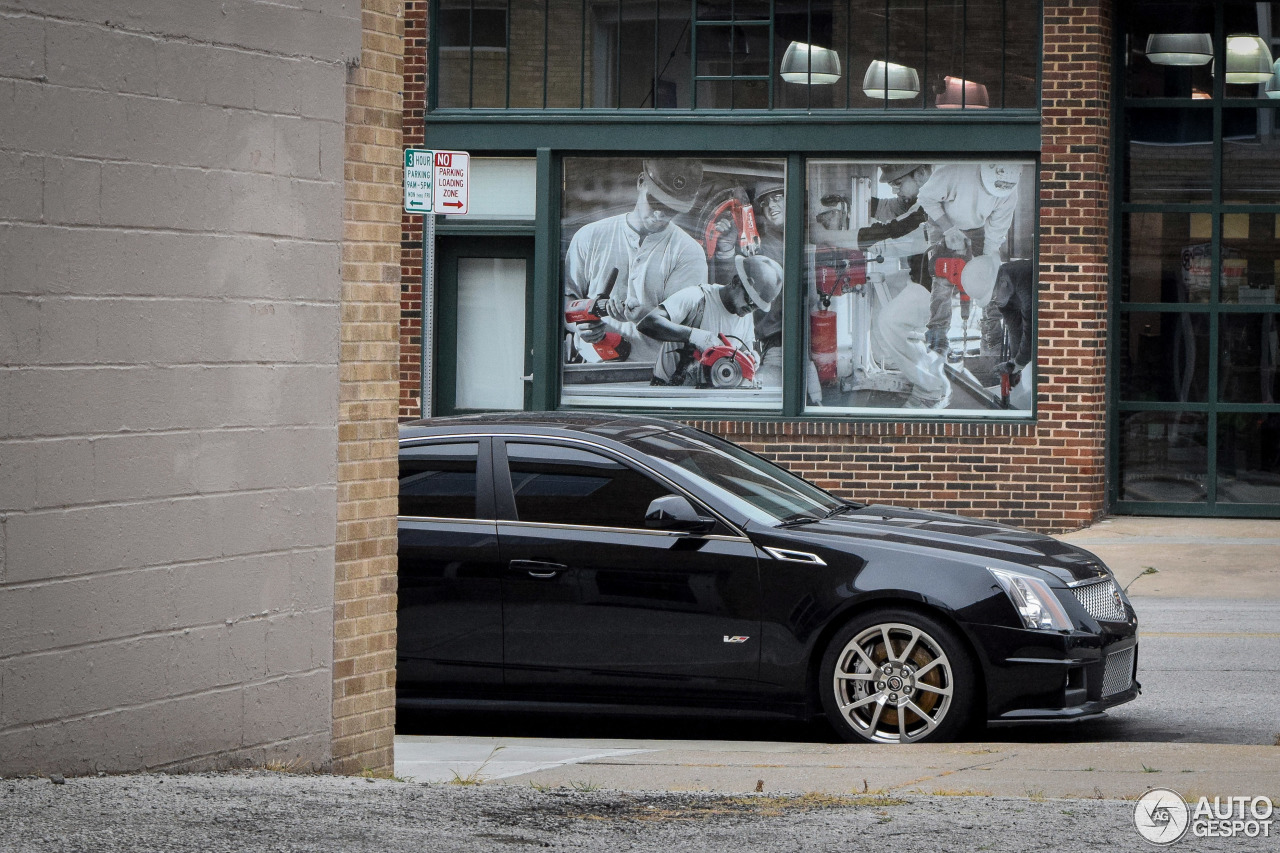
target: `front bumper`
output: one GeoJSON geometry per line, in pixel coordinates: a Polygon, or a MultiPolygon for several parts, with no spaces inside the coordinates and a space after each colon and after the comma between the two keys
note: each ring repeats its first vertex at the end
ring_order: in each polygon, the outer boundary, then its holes
{"type": "Polygon", "coordinates": [[[987,688],[987,719],[989,724],[1085,720],[1100,716],[1106,709],[1136,699],[1142,688],[1136,679],[1138,652],[1137,622],[1108,623],[1097,633],[1078,631],[1066,634],[984,625],[967,625],[978,649],[987,688]]]}

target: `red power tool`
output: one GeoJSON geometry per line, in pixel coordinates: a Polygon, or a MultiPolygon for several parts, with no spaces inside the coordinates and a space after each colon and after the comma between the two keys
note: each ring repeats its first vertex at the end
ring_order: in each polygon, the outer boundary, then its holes
{"type": "Polygon", "coordinates": [[[757,366],[754,358],[748,349],[735,347],[726,335],[722,333],[718,336],[723,343],[694,353],[694,360],[700,366],[697,387],[730,388],[753,385],[757,366]]]}
{"type": "MultiPolygon", "coordinates": [[[[606,304],[616,284],[620,269],[613,268],[604,288],[599,295],[575,300],[567,304],[565,311],[565,321],[571,323],[581,323],[598,322],[609,315],[606,304]]],[[[607,331],[603,339],[590,344],[601,361],[622,361],[629,357],[632,345],[617,331],[607,331]]]]}
{"type": "Polygon", "coordinates": [[[819,245],[814,254],[815,281],[823,311],[828,308],[832,297],[860,291],[867,281],[867,261],[882,262],[884,257],[869,258],[863,251],[855,249],[845,249],[827,245],[819,245]]]}
{"type": "Polygon", "coordinates": [[[751,256],[758,253],[760,246],[760,237],[756,226],[754,211],[751,204],[739,193],[735,192],[713,209],[707,219],[703,234],[703,244],[708,260],[714,257],[718,240],[720,235],[716,227],[726,213],[731,217],[738,236],[738,249],[741,254],[751,256]]]}

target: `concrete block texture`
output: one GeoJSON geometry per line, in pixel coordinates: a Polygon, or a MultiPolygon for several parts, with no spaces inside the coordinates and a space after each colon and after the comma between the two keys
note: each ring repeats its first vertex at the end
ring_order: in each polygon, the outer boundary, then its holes
{"type": "MultiPolygon", "coordinates": [[[[21,344],[0,342],[0,363],[18,363],[18,353],[30,365],[79,365],[283,363],[320,365],[332,362],[338,349],[338,308],[334,304],[155,297],[0,296],[0,315],[10,310],[21,321],[21,344]]],[[[0,324],[17,326],[19,321],[0,320],[0,324]]]]}
{"type": "Polygon", "coordinates": [[[10,78],[35,80],[45,75],[45,21],[39,18],[20,15],[0,5],[0,78],[10,78]]]}
{"type": "Polygon", "coordinates": [[[344,173],[333,149],[342,147],[348,62],[358,58],[362,26],[359,0],[228,0],[216,3],[175,3],[170,0],[0,0],[0,425],[0,773],[214,767],[275,756],[326,767],[331,755],[341,261],[344,173]]]}
{"type": "Polygon", "coordinates": [[[34,15],[86,23],[104,28],[167,38],[176,38],[280,55],[319,58],[340,64],[358,58],[360,43],[360,11],[359,2],[283,3],[272,0],[223,0],[217,3],[175,3],[165,0],[6,0],[5,6],[34,15]]]}
{"type": "Polygon", "coordinates": [[[50,294],[197,297],[220,297],[248,299],[328,301],[336,305],[341,287],[338,276],[340,248],[337,243],[242,235],[174,233],[120,229],[92,229],[0,223],[0,292],[37,295],[50,294]]]}

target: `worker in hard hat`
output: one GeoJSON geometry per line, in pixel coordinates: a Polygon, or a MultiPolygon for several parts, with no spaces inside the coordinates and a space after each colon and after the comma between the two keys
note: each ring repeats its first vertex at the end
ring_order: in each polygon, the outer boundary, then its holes
{"type": "Polygon", "coordinates": [[[638,323],[639,332],[663,344],[654,367],[652,385],[676,385],[693,384],[696,372],[689,369],[694,352],[722,345],[720,335],[725,335],[734,347],[748,349],[759,365],[753,314],[767,310],[778,298],[782,288],[783,270],[775,260],[761,256],[739,256],[735,260],[736,273],[729,285],[706,283],[680,291],[669,297],[638,323]]]}
{"type": "Polygon", "coordinates": [[[921,207],[928,217],[935,239],[927,271],[932,279],[930,310],[926,340],[929,346],[945,356],[949,349],[949,329],[952,323],[955,286],[932,270],[933,258],[955,257],[967,260],[988,254],[999,259],[1015,214],[1018,200],[1015,191],[1021,179],[1022,167],[1016,164],[996,163],[939,165],[919,190],[918,199],[921,207]]]}
{"type": "Polygon", "coordinates": [[[652,361],[658,354],[658,343],[638,332],[635,325],[665,299],[678,291],[707,282],[708,270],[704,249],[680,227],[672,227],[672,219],[693,209],[704,171],[699,161],[680,158],[645,159],[637,179],[637,199],[631,211],[587,224],[573,234],[566,257],[565,295],[570,300],[601,295],[614,269],[618,270],[616,285],[603,309],[607,315],[601,321],[572,324],[574,350],[587,362],[601,360],[591,344],[604,338],[609,330],[620,332],[631,344],[630,361],[652,361]]]}

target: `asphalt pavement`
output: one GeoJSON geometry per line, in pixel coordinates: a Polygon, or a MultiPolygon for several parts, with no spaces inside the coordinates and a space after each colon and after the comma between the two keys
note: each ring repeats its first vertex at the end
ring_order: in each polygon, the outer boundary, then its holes
{"type": "MultiPolygon", "coordinates": [[[[833,743],[818,729],[793,725],[725,726],[693,721],[634,727],[627,723],[507,721],[492,732],[479,717],[461,728],[397,736],[395,781],[269,772],[0,780],[0,851],[499,850],[552,847],[573,850],[847,850],[896,845],[963,850],[1151,850],[1135,829],[1135,812],[1150,815],[1138,798],[1151,788],[1169,788],[1193,803],[1198,797],[1264,797],[1280,805],[1280,679],[1280,521],[1120,518],[1062,537],[1099,554],[1128,586],[1140,619],[1142,697],[1094,725],[989,730],[979,742],[893,747],[833,743]]],[[[1279,833],[1257,822],[1230,837],[1186,837],[1170,849],[1243,851],[1280,849],[1279,833]]]]}

